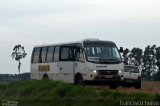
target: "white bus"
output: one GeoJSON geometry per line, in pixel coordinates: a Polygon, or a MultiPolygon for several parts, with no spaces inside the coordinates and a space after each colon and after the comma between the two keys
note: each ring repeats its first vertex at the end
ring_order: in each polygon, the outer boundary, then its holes
{"type": "Polygon", "coordinates": [[[119,51],[118,49],[114,42],[110,41],[106,41],[95,39],[85,39],[85,40],[74,42],[59,44],[46,45],[36,46],[34,47],[31,59],[31,79],[37,79],[39,80],[44,78],[71,83],[80,84],[84,84],[84,82],[94,82],[99,83],[101,82],[108,83],[111,88],[116,88],[117,86],[123,79],[124,66],[122,60],[120,53],[123,52],[123,48],[121,47],[119,51]]]}

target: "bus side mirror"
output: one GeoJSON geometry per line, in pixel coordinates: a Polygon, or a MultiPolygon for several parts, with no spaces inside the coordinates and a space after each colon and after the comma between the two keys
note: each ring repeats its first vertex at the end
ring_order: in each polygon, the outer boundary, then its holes
{"type": "Polygon", "coordinates": [[[123,53],[123,47],[120,47],[119,52],[122,53],[123,53]]]}

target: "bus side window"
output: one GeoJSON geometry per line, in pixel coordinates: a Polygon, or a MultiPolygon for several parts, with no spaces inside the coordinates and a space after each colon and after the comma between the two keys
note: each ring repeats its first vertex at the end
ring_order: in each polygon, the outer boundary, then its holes
{"type": "Polygon", "coordinates": [[[54,57],[53,54],[54,56],[54,46],[50,46],[52,47],[48,47],[47,56],[46,62],[52,62],[54,57]]]}
{"type": "Polygon", "coordinates": [[[61,49],[60,56],[60,60],[69,60],[70,49],[67,47],[62,47],[61,49]]]}
{"type": "Polygon", "coordinates": [[[39,63],[39,60],[41,48],[35,48],[34,50],[32,62],[35,63],[39,63]]]}
{"type": "Polygon", "coordinates": [[[72,46],[61,46],[60,51],[60,56],[59,57],[60,61],[74,61],[75,60],[74,57],[75,57],[74,54],[74,47],[72,46]]]}
{"type": "Polygon", "coordinates": [[[54,58],[54,62],[58,62],[59,60],[59,48],[61,47],[57,46],[55,47],[54,58]]]}
{"type": "Polygon", "coordinates": [[[40,63],[41,62],[43,63],[46,62],[46,59],[47,47],[43,47],[41,51],[40,63]]]}

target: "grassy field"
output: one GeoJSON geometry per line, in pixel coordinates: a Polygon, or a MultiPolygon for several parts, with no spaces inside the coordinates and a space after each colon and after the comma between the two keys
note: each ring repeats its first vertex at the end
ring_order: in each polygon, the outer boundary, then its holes
{"type": "Polygon", "coordinates": [[[159,101],[160,99],[160,94],[152,94],[139,92],[131,93],[119,92],[119,90],[114,90],[114,91],[107,88],[102,90],[97,90],[93,88],[89,87],[81,86],[77,86],[60,82],[58,82],[47,80],[42,80],[40,81],[26,81],[13,83],[5,85],[4,84],[0,84],[0,98],[1,100],[5,100],[18,101],[19,104],[22,105],[26,106],[30,105],[35,106],[35,105],[44,106],[49,106],[47,105],[54,106],[60,105],[65,106],[69,106],[73,105],[78,106],[88,105],[97,106],[97,105],[102,106],[110,106],[115,105],[115,106],[120,104],[120,101],[130,101],[128,100],[137,101],[146,101],[144,100],[159,101]]]}
{"type": "MultiPolygon", "coordinates": [[[[111,90],[114,91],[122,92],[129,93],[133,93],[140,92],[152,94],[160,94],[160,81],[142,81],[142,88],[140,89],[135,89],[135,87],[134,86],[128,87],[119,87],[115,90],[111,90]]],[[[107,86],[89,86],[97,90],[103,90],[108,88],[109,90],[109,87],[107,86]]]]}

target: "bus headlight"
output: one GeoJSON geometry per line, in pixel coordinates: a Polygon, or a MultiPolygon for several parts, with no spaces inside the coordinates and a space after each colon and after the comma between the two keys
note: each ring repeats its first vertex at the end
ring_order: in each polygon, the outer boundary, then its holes
{"type": "Polygon", "coordinates": [[[91,69],[86,68],[86,71],[88,71],[92,73],[97,74],[97,70],[91,69]]]}
{"type": "Polygon", "coordinates": [[[93,73],[97,74],[97,70],[93,70],[93,73]]]}
{"type": "Polygon", "coordinates": [[[123,71],[119,70],[119,74],[123,73],[121,72],[123,71]]]}

